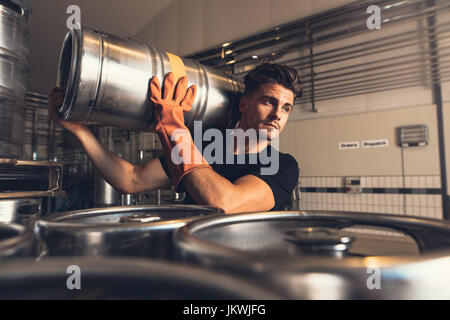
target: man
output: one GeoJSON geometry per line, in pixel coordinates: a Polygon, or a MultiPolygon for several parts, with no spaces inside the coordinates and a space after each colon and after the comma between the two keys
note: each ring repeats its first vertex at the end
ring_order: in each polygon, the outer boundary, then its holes
{"type": "Polygon", "coordinates": [[[298,180],[299,173],[297,161],[291,156],[279,152],[270,145],[270,141],[276,138],[283,129],[292,110],[295,96],[301,94],[301,82],[295,69],[280,64],[263,64],[251,71],[244,79],[245,91],[239,105],[241,116],[237,129],[240,133],[257,129],[258,137],[257,142],[245,140],[243,147],[236,144],[224,148],[225,158],[236,160],[244,155],[245,163],[224,161],[209,163],[193,143],[192,138],[184,124],[183,114],[191,109],[196,95],[196,85],[187,88],[188,81],[186,77],[175,79],[172,72],[165,76],[162,89],[156,76],[150,80],[151,98],[155,105],[155,117],[156,131],[160,137],[164,152],[164,156],[141,165],[132,165],[102,146],[85,124],[66,122],[59,119],[55,109],[62,103],[63,95],[61,89],[55,88],[49,98],[49,116],[77,136],[91,160],[105,180],[121,193],[137,193],[167,187],[171,184],[187,192],[187,203],[205,204],[222,208],[227,213],[279,210],[290,200],[290,195],[298,180]],[[277,161],[277,170],[268,175],[262,173],[266,163],[261,159],[264,154],[277,161]],[[257,157],[257,163],[248,163],[252,155],[257,157]]]}

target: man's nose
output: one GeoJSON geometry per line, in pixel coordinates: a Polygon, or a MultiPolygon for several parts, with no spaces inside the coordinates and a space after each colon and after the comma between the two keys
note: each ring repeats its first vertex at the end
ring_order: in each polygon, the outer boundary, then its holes
{"type": "Polygon", "coordinates": [[[273,109],[271,113],[271,117],[276,120],[280,120],[281,119],[281,115],[282,109],[281,107],[277,107],[273,108],[273,109]]]}

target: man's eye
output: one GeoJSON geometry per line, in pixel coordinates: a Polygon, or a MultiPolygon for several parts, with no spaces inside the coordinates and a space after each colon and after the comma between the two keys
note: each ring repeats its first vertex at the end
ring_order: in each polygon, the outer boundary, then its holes
{"type": "Polygon", "coordinates": [[[284,111],[289,113],[291,111],[291,107],[290,106],[287,106],[283,107],[283,109],[284,111]]]}

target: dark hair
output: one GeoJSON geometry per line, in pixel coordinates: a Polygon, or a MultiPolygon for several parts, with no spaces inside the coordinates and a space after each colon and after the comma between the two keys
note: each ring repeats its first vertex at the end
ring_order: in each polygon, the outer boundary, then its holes
{"type": "Polygon", "coordinates": [[[302,93],[302,85],[301,80],[296,69],[283,64],[265,63],[256,67],[245,76],[244,80],[245,88],[244,95],[249,95],[253,93],[258,89],[260,85],[267,83],[279,84],[292,91],[296,97],[301,97],[302,93]]]}

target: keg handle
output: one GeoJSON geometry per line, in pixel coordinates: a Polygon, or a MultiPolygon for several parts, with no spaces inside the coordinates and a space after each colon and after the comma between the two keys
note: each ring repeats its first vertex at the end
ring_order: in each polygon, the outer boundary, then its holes
{"type": "Polygon", "coordinates": [[[359,213],[353,213],[343,217],[341,213],[331,212],[325,212],[326,216],[317,217],[311,214],[311,222],[313,226],[328,227],[340,229],[355,226],[366,226],[386,228],[392,229],[399,232],[402,232],[414,239],[420,251],[439,249],[448,249],[450,246],[450,223],[447,225],[443,225],[440,222],[429,219],[425,226],[417,225],[413,216],[406,219],[402,216],[390,215],[366,215],[359,213]]]}
{"type": "Polygon", "coordinates": [[[341,251],[341,252],[346,251],[350,248],[355,239],[354,237],[345,235],[339,235],[339,229],[322,227],[305,227],[303,228],[299,228],[287,230],[284,232],[286,241],[293,243],[306,249],[318,250],[341,251]]]}
{"type": "Polygon", "coordinates": [[[124,223],[138,223],[136,222],[144,223],[153,222],[161,220],[161,217],[158,215],[146,213],[136,213],[131,215],[123,216],[120,218],[119,222],[124,223]]]}

